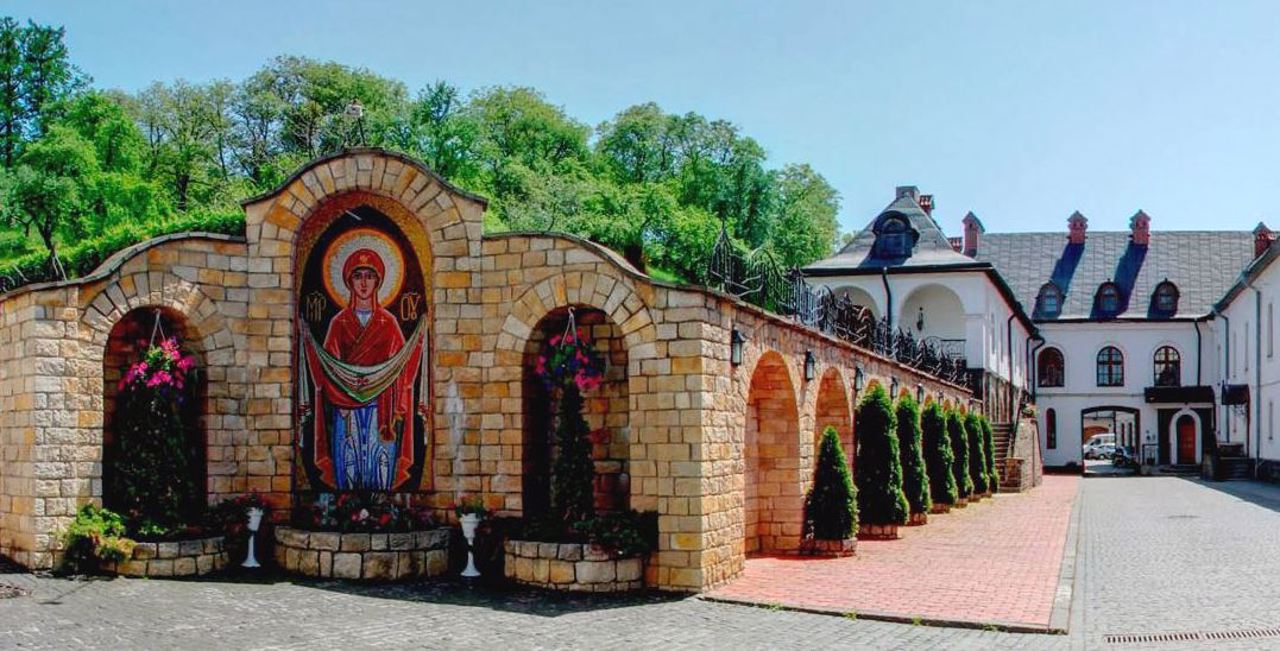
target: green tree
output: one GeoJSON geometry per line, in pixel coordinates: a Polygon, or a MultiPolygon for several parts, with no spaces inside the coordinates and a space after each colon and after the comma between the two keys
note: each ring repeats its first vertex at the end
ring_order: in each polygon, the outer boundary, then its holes
{"type": "Polygon", "coordinates": [[[17,164],[26,144],[44,135],[52,107],[87,83],[88,79],[69,61],[69,54],[64,42],[64,28],[39,25],[30,21],[25,25],[10,17],[0,18],[0,160],[7,169],[17,164]]]}
{"type": "Polygon", "coordinates": [[[903,491],[907,499],[910,513],[927,513],[931,510],[930,482],[926,468],[923,445],[920,410],[915,400],[908,395],[900,398],[896,405],[897,434],[900,447],[903,478],[903,491]]]}
{"type": "Polygon", "coordinates": [[[982,430],[977,414],[970,411],[964,418],[962,423],[965,431],[969,454],[969,476],[973,485],[973,493],[978,494],[985,494],[988,489],[988,478],[987,461],[982,430]]]}
{"type": "Polygon", "coordinates": [[[948,415],[938,403],[927,404],[921,416],[921,425],[927,471],[929,476],[930,494],[933,503],[950,505],[956,503],[958,496],[958,488],[952,469],[955,459],[947,428],[948,415]]]}
{"type": "Polygon", "coordinates": [[[808,165],[787,165],[776,176],[776,215],[772,220],[768,239],[780,262],[789,267],[802,266],[831,254],[838,234],[837,214],[839,207],[839,194],[825,179],[808,165]]]}
{"type": "Polygon", "coordinates": [[[857,408],[858,442],[855,464],[859,518],[863,523],[877,525],[906,524],[909,514],[909,506],[904,494],[896,418],[889,398],[883,387],[875,385],[857,408]]]}
{"type": "Polygon", "coordinates": [[[16,168],[4,177],[3,217],[6,223],[28,232],[34,229],[46,248],[49,266],[58,277],[66,277],[58,262],[56,236],[86,212],[91,186],[99,170],[92,144],[70,129],[62,126],[52,126],[44,138],[28,144],[16,168]]]}
{"type": "Polygon", "coordinates": [[[853,537],[857,529],[858,521],[856,490],[837,431],[829,425],[824,431],[820,445],[813,485],[806,496],[804,508],[806,531],[817,540],[840,540],[853,537]]]}
{"type": "Polygon", "coordinates": [[[973,493],[974,485],[969,473],[969,453],[967,437],[963,422],[963,418],[957,410],[951,410],[946,413],[946,429],[954,455],[954,459],[951,469],[958,492],[959,498],[967,498],[973,493]]]}

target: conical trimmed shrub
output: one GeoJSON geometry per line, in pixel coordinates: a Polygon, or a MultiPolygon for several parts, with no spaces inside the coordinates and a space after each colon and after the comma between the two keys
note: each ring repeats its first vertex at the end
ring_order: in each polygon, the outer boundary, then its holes
{"type": "Polygon", "coordinates": [[[924,457],[919,407],[915,400],[908,395],[899,399],[895,408],[903,478],[903,491],[907,499],[910,513],[928,513],[933,505],[930,495],[930,484],[924,457]]]}
{"type": "Polygon", "coordinates": [[[969,450],[969,475],[973,485],[973,494],[985,494],[988,489],[988,478],[986,454],[983,435],[977,414],[970,412],[962,419],[969,450]]]}
{"type": "Polygon", "coordinates": [[[882,386],[875,385],[858,407],[857,422],[856,484],[859,519],[862,524],[875,525],[906,524],[909,516],[909,507],[902,489],[902,472],[899,447],[896,432],[896,420],[889,397],[882,386]]]}
{"type": "Polygon", "coordinates": [[[952,471],[960,498],[968,498],[973,492],[973,483],[969,474],[968,455],[968,443],[961,416],[958,411],[952,410],[946,413],[946,428],[954,456],[952,471]]]}
{"type": "Polygon", "coordinates": [[[988,484],[989,489],[993,492],[997,491],[999,487],[1000,479],[996,466],[993,428],[988,418],[984,414],[978,418],[983,432],[984,444],[984,450],[987,456],[988,484]]]}
{"type": "Polygon", "coordinates": [[[829,425],[825,430],[821,440],[813,484],[806,497],[804,506],[806,533],[819,540],[842,540],[854,537],[858,526],[857,493],[847,461],[836,429],[829,425]]]}
{"type": "Polygon", "coordinates": [[[950,505],[956,503],[958,496],[958,490],[952,470],[954,455],[947,430],[946,415],[940,405],[935,402],[927,405],[921,415],[921,426],[926,464],[929,480],[930,496],[933,503],[950,505]]]}

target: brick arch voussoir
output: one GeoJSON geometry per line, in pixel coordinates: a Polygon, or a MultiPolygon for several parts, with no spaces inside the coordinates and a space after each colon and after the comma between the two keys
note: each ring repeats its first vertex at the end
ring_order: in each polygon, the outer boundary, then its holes
{"type": "Polygon", "coordinates": [[[584,306],[602,310],[619,330],[627,347],[629,363],[646,356],[641,346],[646,329],[655,327],[648,308],[630,283],[618,279],[609,293],[601,292],[599,282],[600,274],[589,272],[576,275],[578,288],[571,288],[565,275],[551,276],[529,287],[512,302],[513,308],[504,321],[498,347],[513,352],[520,352],[540,320],[554,309],[571,306],[584,306]],[[581,291],[586,286],[594,287],[593,291],[581,291]]]}
{"type": "Polygon", "coordinates": [[[88,302],[89,306],[81,320],[85,332],[91,333],[92,345],[89,352],[92,360],[100,361],[111,332],[126,314],[135,310],[151,308],[167,308],[182,316],[187,327],[192,330],[200,346],[201,353],[205,354],[218,348],[217,341],[221,333],[227,342],[232,341],[225,319],[216,311],[216,303],[195,284],[170,273],[162,273],[159,277],[162,282],[160,287],[143,294],[137,292],[138,286],[136,276],[131,290],[126,290],[119,279],[107,284],[88,302]],[[112,301],[113,309],[103,315],[103,319],[86,318],[90,313],[99,311],[95,304],[101,295],[110,297],[113,286],[125,297],[124,305],[117,305],[112,301]]]}

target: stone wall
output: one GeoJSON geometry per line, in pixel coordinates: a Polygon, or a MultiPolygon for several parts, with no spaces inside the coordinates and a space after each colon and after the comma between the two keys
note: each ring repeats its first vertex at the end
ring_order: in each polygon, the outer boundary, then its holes
{"type": "Polygon", "coordinates": [[[646,570],[646,584],[673,590],[699,590],[727,581],[742,571],[750,528],[768,522],[771,548],[786,552],[798,546],[801,498],[808,485],[819,425],[834,424],[851,447],[857,436],[852,417],[856,368],[871,381],[912,391],[918,383],[932,397],[970,405],[969,392],[718,293],[651,280],[610,250],[570,236],[513,233],[481,236],[484,201],[452,188],[413,160],[374,150],[359,150],[312,162],[275,192],[247,201],[245,238],[192,235],[160,238],[120,253],[87,278],[0,296],[0,551],[30,566],[47,567],[53,562],[54,534],[83,502],[101,499],[104,397],[103,355],[111,328],[131,310],[164,307],[183,317],[202,354],[208,377],[206,423],[209,500],[256,489],[283,518],[295,486],[294,321],[300,255],[329,223],[354,207],[370,205],[397,223],[426,267],[430,314],[429,463],[417,495],[445,518],[461,494],[481,495],[487,507],[506,516],[524,513],[522,485],[526,439],[526,353],[543,317],[569,306],[597,309],[601,320],[590,328],[608,340],[611,388],[592,398],[594,426],[609,431],[597,444],[598,467],[628,489],[630,508],[658,512],[660,538],[646,570]],[[760,473],[770,487],[769,517],[748,513],[748,472],[760,473]],[[742,365],[729,363],[730,334],[735,328],[746,336],[742,365]],[[813,380],[802,373],[806,351],[816,358],[813,380]],[[749,469],[748,459],[764,459],[772,466],[749,469]]]}
{"type": "Polygon", "coordinates": [[[640,589],[644,586],[643,577],[644,558],[638,556],[617,558],[602,550],[586,544],[509,541],[504,543],[504,573],[507,578],[520,584],[572,592],[622,592],[640,589]]]}
{"type": "Polygon", "coordinates": [[[349,533],[310,531],[281,526],[275,528],[274,556],[277,565],[285,571],[312,577],[383,581],[415,579],[442,575],[447,570],[450,529],[442,528],[413,532],[387,533],[349,533]]]}

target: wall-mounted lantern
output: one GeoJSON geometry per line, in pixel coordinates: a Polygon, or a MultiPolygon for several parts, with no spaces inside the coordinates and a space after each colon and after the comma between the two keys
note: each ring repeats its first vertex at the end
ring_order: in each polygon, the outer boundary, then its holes
{"type": "Polygon", "coordinates": [[[918,331],[922,332],[925,326],[925,315],[923,310],[923,306],[920,306],[918,312],[916,322],[915,324],[918,331]]]}
{"type": "Polygon", "coordinates": [[[812,351],[806,351],[804,361],[804,379],[807,381],[811,381],[815,378],[816,372],[816,360],[812,351]]]}
{"type": "Polygon", "coordinates": [[[865,377],[863,369],[860,365],[855,368],[854,381],[854,390],[856,394],[863,390],[865,377]]]}
{"type": "Polygon", "coordinates": [[[925,390],[923,384],[917,384],[916,391],[916,399],[917,403],[923,404],[925,395],[925,390]]]}
{"type": "Polygon", "coordinates": [[[899,386],[899,382],[898,378],[894,377],[891,382],[890,397],[891,400],[895,400],[897,398],[899,386]]]}
{"type": "Polygon", "coordinates": [[[738,366],[742,363],[743,353],[743,346],[745,342],[745,338],[739,330],[734,328],[731,333],[730,361],[733,366],[738,366]]]}

